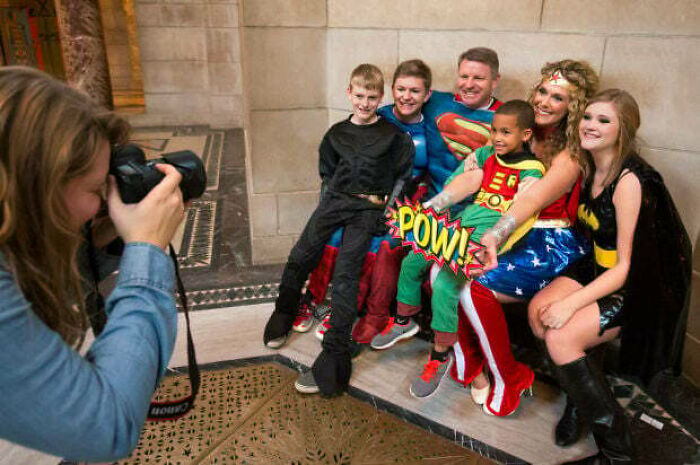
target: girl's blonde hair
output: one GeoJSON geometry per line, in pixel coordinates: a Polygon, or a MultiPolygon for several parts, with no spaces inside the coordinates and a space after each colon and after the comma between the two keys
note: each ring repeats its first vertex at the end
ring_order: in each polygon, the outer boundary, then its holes
{"type": "MultiPolygon", "coordinates": [[[[640,113],[638,105],[635,99],[627,92],[620,89],[613,88],[602,91],[594,96],[588,103],[587,107],[595,103],[611,103],[615,111],[619,121],[618,148],[618,153],[610,166],[610,170],[603,182],[604,187],[608,185],[620,174],[623,165],[629,156],[636,152],[636,133],[641,123],[640,113]]],[[[582,150],[586,167],[586,178],[590,180],[595,170],[595,168],[592,157],[589,152],[582,150]]]]}
{"type": "Polygon", "coordinates": [[[562,118],[554,132],[546,139],[543,162],[549,167],[552,158],[567,148],[573,159],[582,164],[578,126],[589,98],[593,96],[598,88],[599,80],[597,74],[587,62],[566,59],[559,61],[547,63],[541,69],[542,78],[531,90],[528,100],[532,105],[537,90],[543,82],[549,79],[555,72],[559,72],[571,85],[568,91],[569,101],[566,118],[562,118]]]}
{"type": "Polygon", "coordinates": [[[22,67],[2,67],[0,71],[0,251],[35,313],[49,327],[57,332],[69,344],[78,345],[82,342],[87,324],[80,276],[76,258],[82,236],[74,230],[64,199],[64,190],[67,182],[86,174],[91,168],[100,144],[106,141],[111,144],[125,142],[129,128],[128,123],[112,113],[96,106],[87,96],[38,70],[22,67]]]}

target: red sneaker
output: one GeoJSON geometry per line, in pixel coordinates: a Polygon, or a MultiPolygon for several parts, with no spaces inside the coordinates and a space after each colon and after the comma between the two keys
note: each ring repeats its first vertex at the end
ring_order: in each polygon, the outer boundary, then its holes
{"type": "Polygon", "coordinates": [[[313,325],[314,319],[315,305],[311,302],[306,302],[302,300],[297,311],[297,314],[292,327],[295,332],[305,333],[309,331],[313,325]]]}

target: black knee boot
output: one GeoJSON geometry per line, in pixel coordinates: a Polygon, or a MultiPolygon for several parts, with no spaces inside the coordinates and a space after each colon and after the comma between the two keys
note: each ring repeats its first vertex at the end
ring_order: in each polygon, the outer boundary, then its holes
{"type": "MultiPolygon", "coordinates": [[[[561,447],[567,447],[577,442],[582,436],[584,432],[584,422],[577,408],[570,397],[567,394],[565,411],[556,426],[555,431],[555,443],[561,447]]],[[[605,352],[607,344],[602,344],[595,347],[588,352],[588,362],[595,368],[603,372],[605,352]]],[[[555,364],[549,359],[550,364],[554,368],[555,364]]]]}
{"type": "MultiPolygon", "coordinates": [[[[291,331],[295,317],[301,294],[300,290],[296,290],[288,286],[280,285],[279,294],[275,304],[275,308],[268,321],[264,330],[264,344],[268,345],[269,342],[283,338],[291,331]]],[[[269,346],[275,348],[281,347],[284,342],[283,340],[278,344],[273,344],[269,346]]]]}
{"type": "Polygon", "coordinates": [[[564,412],[557,424],[555,428],[555,442],[558,447],[567,447],[577,442],[581,438],[583,431],[583,422],[577,409],[570,397],[566,394],[566,404],[564,412]]]}
{"type": "Polygon", "coordinates": [[[627,465],[635,463],[634,455],[630,431],[624,412],[614,398],[611,390],[603,374],[589,364],[587,356],[570,363],[557,367],[557,374],[562,386],[578,409],[582,418],[589,424],[600,453],[586,459],[567,463],[580,465],[585,464],[598,464],[627,465]]]}

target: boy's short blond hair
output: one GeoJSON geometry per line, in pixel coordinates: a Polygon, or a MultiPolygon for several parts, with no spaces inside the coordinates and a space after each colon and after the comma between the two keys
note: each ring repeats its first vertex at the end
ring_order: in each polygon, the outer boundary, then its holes
{"type": "Polygon", "coordinates": [[[383,94],[384,88],[384,79],[381,70],[375,65],[365,63],[358,66],[352,71],[350,79],[350,87],[356,86],[371,90],[377,90],[383,94]]]}

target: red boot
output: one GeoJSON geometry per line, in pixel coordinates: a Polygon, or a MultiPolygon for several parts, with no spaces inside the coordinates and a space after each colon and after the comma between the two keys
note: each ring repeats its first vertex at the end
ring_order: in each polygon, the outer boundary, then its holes
{"type": "Polygon", "coordinates": [[[358,321],[353,330],[352,337],[357,343],[368,343],[388,325],[390,314],[390,307],[396,296],[397,290],[398,278],[400,271],[401,262],[405,254],[401,246],[392,248],[388,241],[383,241],[376,256],[371,276],[369,295],[366,300],[367,308],[366,314],[358,321]]]}
{"type": "Polygon", "coordinates": [[[498,416],[505,416],[511,414],[517,409],[523,392],[529,391],[534,381],[534,373],[530,368],[514,359],[511,349],[507,324],[501,306],[492,292],[474,280],[461,294],[460,299],[464,312],[479,340],[480,345],[489,367],[493,382],[484,409],[488,413],[498,416]]]}
{"type": "Polygon", "coordinates": [[[458,340],[453,346],[455,361],[451,367],[450,374],[453,379],[467,388],[475,377],[483,371],[485,359],[479,345],[479,341],[463,311],[460,310],[458,314],[458,340]]]}

